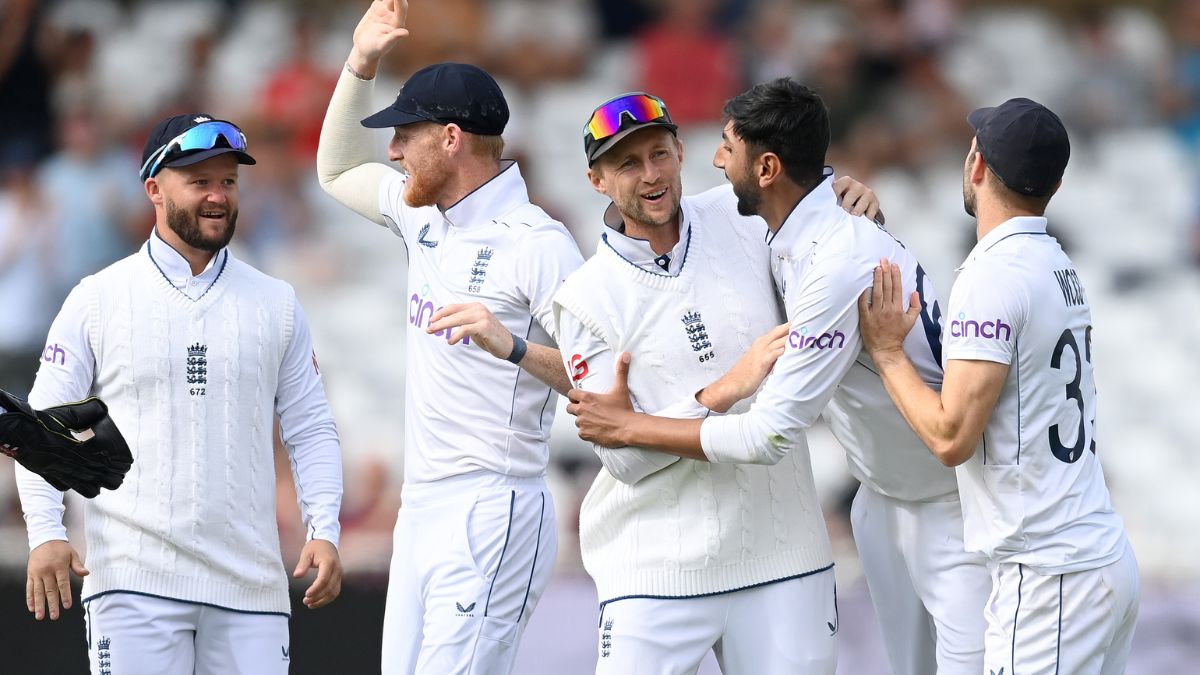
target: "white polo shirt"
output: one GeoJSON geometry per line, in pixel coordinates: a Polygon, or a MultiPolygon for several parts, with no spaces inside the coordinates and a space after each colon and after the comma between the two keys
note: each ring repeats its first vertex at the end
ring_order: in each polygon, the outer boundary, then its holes
{"type": "Polygon", "coordinates": [[[508,161],[497,176],[444,212],[434,207],[412,208],[402,201],[407,176],[390,171],[380,184],[379,209],[390,229],[404,240],[409,256],[408,282],[405,405],[405,482],[425,482],[482,470],[518,477],[543,476],[548,462],[548,438],[555,407],[553,391],[531,374],[484,351],[468,339],[453,345],[449,343],[450,331],[427,334],[430,319],[442,306],[480,301],[515,335],[539,344],[554,345],[552,298],[566,277],[583,263],[578,248],[565,227],[529,201],[526,185],[515,162],[508,161]]]}
{"type": "Polygon", "coordinates": [[[939,313],[933,289],[914,256],[885,230],[867,218],[851,216],[838,205],[832,174],[797,204],[775,235],[768,234],[773,271],[791,327],[787,345],[750,410],[744,414],[707,417],[701,428],[702,448],[711,462],[776,463],[829,404],[825,417],[846,452],[851,473],[871,489],[898,500],[925,501],[953,499],[956,488],[953,471],[941,465],[906,423],[888,396],[875,366],[861,344],[857,304],[860,294],[873,283],[873,271],[883,256],[900,265],[907,294],[919,289],[925,308],[903,346],[925,382],[939,389],[941,382],[939,313]]]}
{"type": "Polygon", "coordinates": [[[1092,320],[1086,294],[1070,259],[1055,239],[1046,232],[1047,220],[1040,217],[1019,217],[1005,222],[980,240],[961,267],[950,297],[945,334],[945,358],[990,361],[1011,365],[1008,376],[977,453],[958,468],[968,550],[981,552],[998,561],[1023,563],[1044,574],[1059,574],[1101,567],[1118,559],[1126,546],[1123,523],[1112,508],[1097,452],[1095,435],[1096,397],[1091,350],[1092,320]]]}

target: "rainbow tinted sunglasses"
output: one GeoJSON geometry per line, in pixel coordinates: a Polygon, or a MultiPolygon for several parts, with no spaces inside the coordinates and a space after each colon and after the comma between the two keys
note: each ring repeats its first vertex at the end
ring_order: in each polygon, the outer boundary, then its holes
{"type": "Polygon", "coordinates": [[[602,141],[616,134],[627,121],[637,124],[642,124],[659,121],[671,124],[671,119],[665,104],[661,99],[643,92],[634,92],[622,95],[605,102],[595,109],[584,128],[585,142],[590,144],[602,141]]]}
{"type": "Polygon", "coordinates": [[[233,150],[244,152],[248,149],[245,134],[232,123],[214,120],[201,123],[188,129],[166,143],[151,155],[142,166],[139,173],[142,180],[155,176],[167,162],[172,160],[187,152],[212,149],[218,146],[218,142],[223,139],[226,145],[233,150]]]}

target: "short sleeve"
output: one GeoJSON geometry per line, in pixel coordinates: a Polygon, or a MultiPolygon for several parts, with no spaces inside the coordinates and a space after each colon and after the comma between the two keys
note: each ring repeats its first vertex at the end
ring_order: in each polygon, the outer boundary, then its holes
{"type": "Polygon", "coordinates": [[[551,226],[547,224],[545,231],[536,231],[529,244],[535,253],[529,257],[528,264],[521,264],[516,271],[519,286],[529,302],[530,313],[546,332],[557,341],[557,331],[554,318],[554,297],[567,277],[583,264],[583,259],[575,242],[561,225],[556,222],[551,226]]]}
{"type": "Polygon", "coordinates": [[[1018,337],[1023,327],[1028,311],[1028,295],[1005,274],[994,266],[977,262],[961,272],[952,289],[943,339],[944,359],[949,360],[980,360],[1008,364],[1012,363],[1018,337]]]}
{"type": "Polygon", "coordinates": [[[394,233],[407,241],[409,238],[408,231],[411,227],[412,218],[411,213],[413,207],[408,206],[403,200],[408,178],[404,173],[390,171],[380,183],[379,192],[379,211],[389,229],[394,233]]]}

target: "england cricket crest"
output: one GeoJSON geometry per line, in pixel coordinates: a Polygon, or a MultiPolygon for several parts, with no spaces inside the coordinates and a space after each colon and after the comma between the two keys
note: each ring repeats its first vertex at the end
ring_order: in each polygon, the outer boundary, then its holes
{"type": "Polygon", "coordinates": [[[482,285],[486,279],[487,270],[492,258],[494,254],[494,250],[489,247],[479,248],[475,262],[471,269],[468,290],[471,294],[480,292],[482,285]]]}
{"type": "Polygon", "coordinates": [[[187,348],[188,352],[186,367],[186,380],[189,387],[189,393],[193,396],[205,396],[205,386],[207,382],[207,345],[196,343],[187,348]]]}
{"type": "Polygon", "coordinates": [[[696,311],[691,311],[684,314],[681,320],[693,351],[699,353],[698,359],[701,363],[711,360],[715,355],[700,313],[696,311]]]}

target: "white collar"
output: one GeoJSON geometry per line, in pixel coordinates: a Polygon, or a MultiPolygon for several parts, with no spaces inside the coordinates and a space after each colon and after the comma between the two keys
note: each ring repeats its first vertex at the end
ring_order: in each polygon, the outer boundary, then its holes
{"type": "Polygon", "coordinates": [[[210,260],[203,271],[197,275],[192,276],[190,263],[177,251],[162,239],[154,227],[144,248],[152,261],[167,280],[177,288],[182,289],[191,281],[205,289],[216,281],[225,266],[229,255],[227,247],[220,249],[210,260]]]}
{"type": "Polygon", "coordinates": [[[1037,216],[1021,216],[1012,218],[997,226],[981,239],[977,243],[965,260],[957,269],[961,271],[975,261],[1003,239],[1011,236],[1024,234],[1043,235],[1047,234],[1048,218],[1037,216]]]}
{"type": "Polygon", "coordinates": [[[837,209],[837,197],[833,189],[833,171],[831,167],[825,167],[823,180],[798,202],[779,229],[773,233],[768,230],[766,241],[770,248],[777,253],[787,254],[802,237],[805,230],[828,219],[831,208],[837,209]]]}
{"type": "Polygon", "coordinates": [[[670,252],[660,255],[655,253],[648,240],[629,236],[625,231],[625,227],[615,203],[609,205],[604,214],[603,219],[607,229],[602,235],[602,242],[607,244],[621,257],[632,264],[646,271],[661,275],[678,276],[685,261],[691,234],[690,209],[686,207],[686,200],[681,199],[680,212],[680,228],[679,239],[670,252]]]}
{"type": "Polygon", "coordinates": [[[444,217],[449,224],[457,228],[463,229],[491,222],[515,208],[530,203],[526,184],[515,161],[511,160],[502,160],[500,173],[471,192],[443,212],[444,217]]]}

